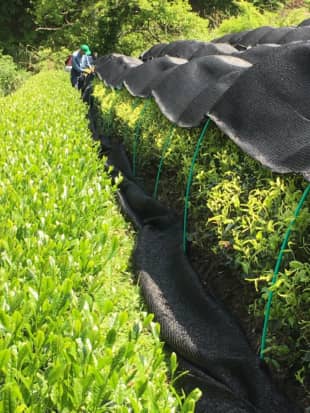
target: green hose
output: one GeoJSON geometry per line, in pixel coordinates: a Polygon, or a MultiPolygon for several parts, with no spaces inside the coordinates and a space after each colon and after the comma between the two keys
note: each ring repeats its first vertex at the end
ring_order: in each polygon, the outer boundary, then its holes
{"type": "Polygon", "coordinates": [[[133,144],[133,159],[132,164],[133,176],[136,176],[136,165],[137,149],[140,132],[141,128],[141,125],[144,113],[151,100],[149,99],[147,99],[144,104],[136,124],[134,137],[133,144]]]}
{"type": "Polygon", "coordinates": [[[184,214],[183,219],[183,251],[186,252],[187,227],[188,207],[188,203],[189,199],[190,191],[195,163],[198,155],[201,144],[210,123],[210,119],[208,118],[201,132],[200,136],[196,145],[195,151],[193,156],[189,173],[187,181],[186,191],[185,198],[184,214]]]}
{"type": "MultiPolygon", "coordinates": [[[[294,216],[290,223],[281,246],[280,250],[275,267],[271,285],[272,286],[275,284],[278,278],[278,275],[284,252],[287,246],[290,234],[293,226],[307,197],[310,191],[310,183],[306,188],[301,198],[295,211],[294,216]]],[[[260,357],[263,361],[264,355],[265,350],[267,333],[268,329],[268,325],[270,314],[271,306],[273,295],[273,291],[269,291],[268,298],[266,306],[264,322],[262,334],[260,354],[260,357]]]]}
{"type": "Polygon", "coordinates": [[[167,150],[170,145],[171,140],[176,126],[172,125],[170,132],[166,139],[164,143],[161,157],[159,165],[154,189],[153,198],[156,199],[157,197],[158,188],[160,177],[161,172],[164,159],[165,155],[167,150]]]}

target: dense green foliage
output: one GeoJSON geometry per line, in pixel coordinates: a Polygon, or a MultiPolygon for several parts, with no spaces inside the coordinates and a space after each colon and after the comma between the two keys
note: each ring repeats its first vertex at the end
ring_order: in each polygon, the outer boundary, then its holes
{"type": "MultiPolygon", "coordinates": [[[[220,262],[225,262],[230,269],[235,270],[236,275],[253,283],[261,294],[251,309],[258,317],[262,317],[270,280],[282,239],[306,183],[300,176],[289,176],[273,174],[241,151],[215,127],[209,130],[203,144],[195,170],[193,185],[191,191],[189,240],[207,255],[207,251],[212,251],[220,262]]],[[[274,287],[275,296],[271,314],[270,333],[268,339],[267,359],[279,369],[289,368],[291,374],[306,387],[306,379],[310,369],[310,324],[309,311],[310,297],[308,284],[310,272],[309,260],[310,226],[309,201],[302,211],[291,237],[279,280],[274,287]]],[[[185,186],[191,160],[200,130],[175,128],[173,139],[166,156],[159,191],[159,198],[181,211],[184,203],[185,186]]],[[[154,182],[161,153],[166,137],[170,135],[171,125],[159,111],[154,102],[147,109],[141,121],[141,133],[137,157],[138,161],[137,173],[154,182]]],[[[106,124],[112,125],[114,133],[124,139],[130,152],[136,123],[144,104],[143,100],[134,109],[133,98],[125,91],[113,91],[98,84],[95,90],[96,97],[101,103],[101,108],[106,124]]],[[[152,185],[148,190],[153,191],[152,185]]]]}
{"type": "MultiPolygon", "coordinates": [[[[172,2],[167,0],[160,1],[152,0],[100,0],[96,2],[85,0],[77,2],[73,0],[55,1],[32,0],[29,6],[28,2],[12,4],[13,8],[19,16],[23,13],[25,21],[29,18],[32,26],[28,34],[27,29],[23,29],[24,39],[20,39],[20,35],[15,35],[12,31],[12,38],[3,37],[0,43],[1,48],[18,58],[19,53],[17,49],[30,44],[35,49],[27,49],[32,54],[39,46],[51,47],[55,50],[61,47],[77,48],[81,43],[89,43],[92,49],[101,54],[114,51],[122,51],[129,54],[137,50],[141,51],[155,42],[179,38],[204,36],[207,32],[208,21],[191,12],[191,8],[187,0],[177,0],[172,2]]],[[[4,13],[0,19],[0,23],[4,23],[6,28],[14,24],[14,15],[4,13]]]]}
{"type": "MultiPolygon", "coordinates": [[[[159,339],[159,326],[152,322],[152,316],[143,312],[137,288],[133,284],[127,268],[133,244],[131,231],[114,204],[115,189],[96,156],[97,148],[93,146],[87,126],[85,106],[81,103],[79,95],[71,86],[65,73],[47,72],[33,77],[16,93],[0,100],[1,111],[0,128],[2,139],[0,158],[0,411],[5,413],[22,412],[125,412],[193,412],[198,391],[182,401],[168,381],[163,346],[159,339]]],[[[169,367],[171,380],[175,380],[176,358],[172,353],[169,367]]]]}
{"type": "MultiPolygon", "coordinates": [[[[237,1],[219,0],[211,0],[207,1],[203,0],[190,0],[190,4],[192,5],[194,11],[197,11],[200,15],[209,19],[213,25],[217,25],[219,21],[221,21],[229,15],[236,15],[240,12],[237,1]]],[[[288,1],[271,0],[254,0],[252,1],[248,0],[248,3],[264,11],[269,10],[267,11],[275,10],[285,3],[288,3],[288,1]]]]}
{"type": "Polygon", "coordinates": [[[263,26],[281,27],[283,26],[298,25],[301,21],[310,16],[309,11],[304,7],[293,9],[288,9],[280,8],[276,11],[262,10],[256,7],[252,3],[241,0],[233,2],[238,6],[238,14],[224,19],[219,26],[215,28],[211,35],[212,39],[226,34],[255,28],[263,26]]]}
{"type": "Polygon", "coordinates": [[[18,69],[17,65],[14,62],[12,56],[2,54],[0,49],[0,96],[6,95],[12,92],[17,89],[28,76],[24,70],[18,69]]]}
{"type": "Polygon", "coordinates": [[[119,2],[109,1],[109,9],[106,16],[102,17],[99,35],[101,39],[105,39],[105,52],[114,51],[124,52],[127,54],[138,54],[145,49],[156,43],[167,42],[174,40],[188,38],[205,38],[208,33],[208,20],[201,18],[192,12],[188,2],[183,0],[178,0],[171,2],[167,1],[145,0],[138,0],[126,1],[124,0],[119,2]]]}
{"type": "Polygon", "coordinates": [[[34,28],[33,19],[29,11],[31,6],[31,0],[2,0],[0,4],[0,49],[4,49],[6,53],[10,52],[12,54],[14,53],[16,48],[21,44],[25,45],[35,39],[33,28],[34,28]]]}
{"type": "MultiPolygon", "coordinates": [[[[15,60],[31,67],[39,49],[44,48],[51,48],[54,52],[64,47],[74,51],[81,43],[89,43],[92,49],[100,54],[105,54],[111,52],[121,52],[125,54],[138,54],[155,43],[180,39],[195,39],[206,40],[211,38],[207,27],[214,27],[228,17],[233,16],[231,22],[234,27],[229,26],[223,27],[224,31],[228,29],[238,30],[247,27],[257,27],[264,19],[263,10],[268,17],[270,11],[274,11],[276,5],[280,7],[289,1],[262,0],[236,1],[231,2],[226,0],[197,1],[179,0],[99,0],[95,2],[88,0],[67,0],[63,1],[53,0],[16,0],[12,1],[4,0],[0,7],[0,46],[5,52],[14,56],[15,60]],[[243,15],[243,23],[238,22],[238,15],[243,15]]],[[[278,16],[272,23],[276,25],[281,24],[282,16],[278,16]]]]}

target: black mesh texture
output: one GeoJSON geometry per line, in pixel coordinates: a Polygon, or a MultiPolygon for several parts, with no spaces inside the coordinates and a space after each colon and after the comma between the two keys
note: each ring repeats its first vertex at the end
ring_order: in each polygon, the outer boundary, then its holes
{"type": "Polygon", "coordinates": [[[242,149],[265,165],[278,172],[289,172],[293,171],[303,173],[307,179],[310,172],[310,73],[308,69],[310,62],[310,43],[304,43],[294,44],[272,49],[263,60],[244,72],[234,84],[221,98],[213,108],[209,115],[227,135],[233,139],[242,149]]]}
{"type": "MultiPolygon", "coordinates": [[[[199,279],[182,250],[182,225],[177,215],[145,193],[134,180],[125,176],[120,188],[119,199],[123,210],[132,221],[139,232],[133,259],[136,274],[149,310],[153,312],[161,326],[161,334],[168,347],[178,353],[181,369],[189,370],[189,375],[185,376],[179,384],[184,390],[189,391],[198,386],[203,394],[195,412],[228,413],[300,413],[299,409],[283,396],[274,385],[264,365],[252,351],[242,330],[236,321],[217,298],[205,292],[200,283],[199,279]]],[[[102,145],[102,150],[108,158],[108,165],[114,163],[115,172],[128,171],[129,163],[121,145],[120,148],[121,156],[115,156],[117,143],[104,139],[102,145]]]]}
{"type": "Polygon", "coordinates": [[[234,47],[224,42],[217,44],[208,42],[204,42],[192,40],[181,40],[165,44],[157,44],[141,55],[141,59],[145,61],[151,59],[165,56],[165,55],[173,57],[183,58],[189,60],[196,57],[200,57],[204,56],[222,54],[230,54],[236,51],[234,47]]]}

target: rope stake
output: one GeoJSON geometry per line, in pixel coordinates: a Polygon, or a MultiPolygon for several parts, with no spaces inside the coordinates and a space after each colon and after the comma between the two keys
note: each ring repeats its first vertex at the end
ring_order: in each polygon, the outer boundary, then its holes
{"type": "Polygon", "coordinates": [[[193,156],[187,181],[186,191],[185,198],[184,214],[183,219],[183,251],[186,252],[187,227],[188,213],[188,207],[190,191],[193,175],[195,163],[198,156],[199,150],[203,139],[210,123],[210,119],[208,118],[201,132],[200,136],[196,145],[195,151],[193,156]]]}
{"type": "MultiPolygon", "coordinates": [[[[310,183],[306,188],[301,198],[295,211],[294,216],[289,225],[284,237],[277,260],[275,267],[273,276],[271,284],[271,287],[276,283],[282,260],[284,252],[287,246],[290,234],[293,226],[308,195],[310,191],[310,183]]],[[[262,334],[260,354],[260,357],[263,361],[266,343],[267,334],[268,330],[268,325],[270,314],[271,306],[273,295],[273,291],[269,291],[268,296],[265,312],[264,322],[262,334]]]]}

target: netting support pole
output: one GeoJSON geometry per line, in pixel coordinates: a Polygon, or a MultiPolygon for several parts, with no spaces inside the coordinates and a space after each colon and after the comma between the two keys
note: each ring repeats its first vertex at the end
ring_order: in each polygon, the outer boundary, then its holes
{"type": "MultiPolygon", "coordinates": [[[[273,276],[271,283],[271,287],[276,283],[282,260],[284,252],[287,246],[290,234],[294,224],[307,197],[310,191],[310,183],[306,188],[301,198],[295,211],[294,216],[289,225],[284,237],[277,260],[274,271],[273,276]]],[[[273,295],[273,291],[269,290],[268,297],[266,305],[264,321],[261,343],[260,353],[260,357],[263,361],[266,343],[271,306],[273,295]]]]}
{"type": "Polygon", "coordinates": [[[158,168],[155,184],[153,195],[153,198],[156,199],[157,197],[159,183],[162,167],[164,160],[164,159],[166,152],[170,145],[171,141],[175,128],[174,124],[171,128],[169,135],[166,138],[164,143],[161,157],[160,162],[158,168]]]}
{"type": "Polygon", "coordinates": [[[133,145],[132,152],[133,150],[133,155],[132,166],[133,176],[136,176],[136,166],[137,150],[138,142],[140,134],[142,120],[143,118],[143,116],[147,107],[150,102],[150,99],[146,99],[146,100],[141,111],[138,119],[136,124],[134,136],[133,145]]]}
{"type": "Polygon", "coordinates": [[[190,191],[193,175],[195,163],[198,156],[199,150],[202,142],[207,130],[210,123],[210,119],[208,118],[202,130],[197,143],[196,146],[192,160],[191,164],[187,181],[185,198],[185,202],[183,220],[183,251],[186,252],[187,228],[188,210],[188,207],[190,191]]]}

